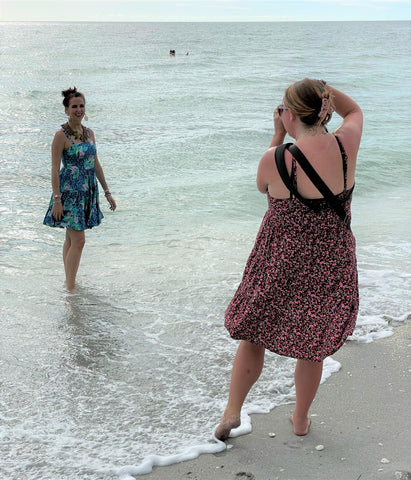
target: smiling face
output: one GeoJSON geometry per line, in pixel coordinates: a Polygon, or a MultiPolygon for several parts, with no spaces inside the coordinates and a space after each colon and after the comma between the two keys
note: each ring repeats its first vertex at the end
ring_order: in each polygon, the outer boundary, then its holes
{"type": "Polygon", "coordinates": [[[65,108],[66,114],[68,115],[69,119],[75,122],[81,122],[85,114],[85,99],[81,95],[76,97],[72,97],[69,102],[69,106],[65,108]]]}

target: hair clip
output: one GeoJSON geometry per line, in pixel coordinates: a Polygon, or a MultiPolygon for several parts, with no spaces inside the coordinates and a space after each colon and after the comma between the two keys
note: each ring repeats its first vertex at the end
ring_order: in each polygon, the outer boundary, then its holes
{"type": "Polygon", "coordinates": [[[322,117],[325,113],[331,116],[334,111],[335,111],[333,106],[329,98],[323,98],[322,101],[322,106],[320,111],[318,115],[318,117],[322,117]]]}

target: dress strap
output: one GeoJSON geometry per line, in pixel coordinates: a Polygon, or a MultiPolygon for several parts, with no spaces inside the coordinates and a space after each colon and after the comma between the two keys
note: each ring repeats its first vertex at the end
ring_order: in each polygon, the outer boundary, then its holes
{"type": "Polygon", "coordinates": [[[337,135],[334,135],[338,143],[340,150],[342,158],[343,169],[344,179],[344,194],[347,190],[347,165],[348,157],[342,144],[340,140],[337,135]]]}
{"type": "MultiPolygon", "coordinates": [[[[297,191],[297,164],[296,160],[293,155],[292,158],[291,177],[291,181],[293,186],[297,191]]],[[[294,193],[290,192],[290,198],[293,198],[293,194],[294,193]]]]}
{"type": "Polygon", "coordinates": [[[293,178],[293,172],[291,172],[291,178],[289,175],[285,164],[284,155],[286,148],[293,144],[288,143],[287,144],[283,144],[276,147],[275,152],[275,160],[277,169],[281,177],[284,184],[287,188],[289,190],[290,194],[289,198],[292,199],[297,194],[297,190],[294,185],[293,178]]]}
{"type": "Polygon", "coordinates": [[[74,146],[75,144],[74,142],[64,129],[63,128],[61,129],[65,135],[74,146]]]}
{"type": "MultiPolygon", "coordinates": [[[[344,207],[338,199],[324,182],[298,147],[293,143],[288,149],[291,154],[295,158],[310,180],[321,194],[323,195],[324,199],[341,219],[346,227],[350,230],[350,220],[346,212],[344,207]]],[[[296,198],[300,198],[297,194],[296,198]]]]}

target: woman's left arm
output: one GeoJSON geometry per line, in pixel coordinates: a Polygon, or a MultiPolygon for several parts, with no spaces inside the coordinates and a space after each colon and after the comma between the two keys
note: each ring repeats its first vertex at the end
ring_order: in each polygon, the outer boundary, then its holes
{"type": "MultiPolygon", "coordinates": [[[[110,208],[113,212],[116,208],[116,203],[109,190],[108,187],[104,174],[103,169],[98,159],[98,158],[97,154],[96,154],[94,166],[95,168],[95,172],[96,176],[102,187],[106,198],[110,205],[110,208]]],[[[96,143],[93,131],[90,128],[90,130],[94,144],[96,143]]]]}

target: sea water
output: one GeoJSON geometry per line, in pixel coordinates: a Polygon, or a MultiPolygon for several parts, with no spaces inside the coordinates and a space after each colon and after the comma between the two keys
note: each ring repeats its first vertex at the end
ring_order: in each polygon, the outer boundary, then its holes
{"type": "MultiPolygon", "coordinates": [[[[389,335],[410,316],[410,209],[411,149],[409,108],[410,22],[327,23],[0,23],[0,117],[0,381],[0,475],[5,479],[53,480],[123,478],[150,470],[153,463],[169,463],[225,447],[211,439],[225,405],[233,356],[237,345],[223,328],[224,312],[238,284],[267,205],[267,199],[255,189],[256,165],[272,139],[272,114],[287,85],[306,76],[323,79],[352,96],[363,108],[365,120],[353,205],[353,230],[357,239],[361,305],[357,327],[350,341],[367,342],[389,335]],[[53,134],[65,120],[60,91],[74,85],[86,95],[88,123],[96,135],[99,158],[118,207],[113,214],[102,196],[103,224],[87,233],[75,294],[65,292],[61,251],[65,231],[41,225],[50,197],[50,150],[53,134]]],[[[264,411],[293,400],[293,360],[268,354],[263,374],[246,401],[245,412],[264,411]]],[[[326,363],[324,379],[340,366],[330,358],[326,363]]],[[[340,122],[336,115],[329,127],[336,129],[340,122]]],[[[246,415],[244,431],[250,428],[246,415]]]]}

